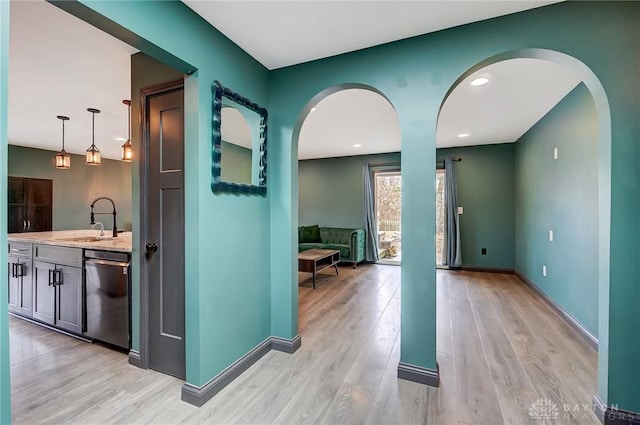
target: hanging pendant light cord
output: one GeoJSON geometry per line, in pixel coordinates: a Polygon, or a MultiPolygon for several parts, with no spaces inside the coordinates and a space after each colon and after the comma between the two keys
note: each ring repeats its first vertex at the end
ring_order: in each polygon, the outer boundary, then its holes
{"type": "Polygon", "coordinates": [[[92,112],[92,147],[95,147],[95,112],[92,112]]]}
{"type": "Polygon", "coordinates": [[[65,131],[65,124],[63,119],[62,121],[63,125],[62,126],[62,151],[63,153],[65,149],[64,149],[65,131]]]}
{"type": "Polygon", "coordinates": [[[131,105],[129,102],[128,107],[128,140],[131,140],[131,127],[130,123],[131,119],[131,105]]]}

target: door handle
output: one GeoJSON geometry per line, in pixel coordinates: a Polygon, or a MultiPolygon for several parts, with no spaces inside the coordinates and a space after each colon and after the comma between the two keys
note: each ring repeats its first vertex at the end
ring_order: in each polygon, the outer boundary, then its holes
{"type": "Polygon", "coordinates": [[[158,247],[156,243],[155,243],[150,242],[145,245],[146,257],[149,260],[158,249],[158,247]]]}
{"type": "Polygon", "coordinates": [[[53,274],[54,270],[50,269],[49,270],[49,275],[48,286],[50,286],[54,285],[53,278],[53,274]]]}
{"type": "Polygon", "coordinates": [[[30,230],[30,226],[31,226],[30,220],[28,220],[27,223],[27,229],[30,230]]]}
{"type": "Polygon", "coordinates": [[[23,263],[13,263],[15,267],[14,276],[15,277],[23,277],[26,275],[25,270],[25,264],[23,263]]]}
{"type": "Polygon", "coordinates": [[[55,271],[54,269],[54,286],[57,285],[62,285],[63,283],[62,275],[61,270],[56,269],[55,271]]]}
{"type": "Polygon", "coordinates": [[[12,271],[11,276],[13,278],[17,277],[16,274],[16,263],[11,263],[12,267],[12,271]]]}
{"type": "Polygon", "coordinates": [[[26,220],[23,220],[23,230],[26,230],[27,228],[27,224],[26,220]]]}

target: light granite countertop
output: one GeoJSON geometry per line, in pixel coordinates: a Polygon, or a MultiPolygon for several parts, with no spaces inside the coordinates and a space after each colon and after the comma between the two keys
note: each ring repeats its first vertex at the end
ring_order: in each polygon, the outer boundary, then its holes
{"type": "Polygon", "coordinates": [[[83,229],[81,230],[72,230],[41,232],[34,232],[16,233],[8,234],[8,241],[34,243],[88,249],[127,252],[132,252],[132,232],[127,232],[119,233],[117,238],[113,238],[110,231],[105,230],[104,235],[100,237],[100,230],[83,229]],[[71,239],[84,238],[89,238],[92,237],[99,237],[100,241],[77,241],[71,239]]]}

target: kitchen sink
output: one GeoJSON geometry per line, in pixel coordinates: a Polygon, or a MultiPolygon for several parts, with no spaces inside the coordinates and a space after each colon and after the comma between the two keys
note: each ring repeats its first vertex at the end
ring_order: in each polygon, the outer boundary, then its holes
{"type": "Polygon", "coordinates": [[[83,237],[76,237],[72,238],[58,239],[62,241],[79,242],[98,242],[104,240],[105,238],[90,236],[85,236],[83,237]]]}

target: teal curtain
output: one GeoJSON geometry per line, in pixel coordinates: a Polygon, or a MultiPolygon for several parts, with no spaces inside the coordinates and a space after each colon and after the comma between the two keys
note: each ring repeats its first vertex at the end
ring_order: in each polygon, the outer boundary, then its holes
{"type": "Polygon", "coordinates": [[[444,190],[445,206],[445,232],[443,252],[442,264],[451,268],[459,268],[462,264],[462,259],[460,237],[460,231],[457,200],[457,191],[455,175],[455,162],[452,157],[444,160],[445,174],[445,186],[444,190]]]}
{"type": "Polygon", "coordinates": [[[369,262],[374,262],[379,261],[377,245],[377,222],[375,214],[375,202],[373,190],[371,167],[366,162],[363,166],[364,209],[365,237],[365,260],[369,262]]]}

